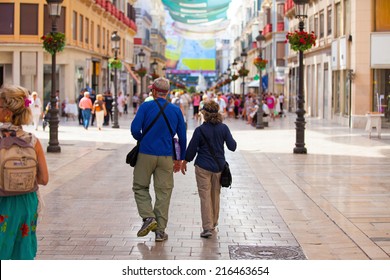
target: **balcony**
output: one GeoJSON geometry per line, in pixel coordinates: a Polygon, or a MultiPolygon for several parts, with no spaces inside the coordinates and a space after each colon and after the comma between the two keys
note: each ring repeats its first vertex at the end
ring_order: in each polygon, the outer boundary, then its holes
{"type": "Polygon", "coordinates": [[[283,32],[284,30],[284,22],[278,22],[277,25],[277,32],[283,32]]]}
{"type": "Polygon", "coordinates": [[[285,15],[287,18],[291,18],[295,16],[295,8],[294,10],[295,5],[293,1],[294,0],[286,0],[285,3],[284,9],[285,15]]]}
{"type": "Polygon", "coordinates": [[[264,27],[263,32],[264,37],[267,33],[271,33],[272,31],[272,24],[268,24],[264,27]]]}

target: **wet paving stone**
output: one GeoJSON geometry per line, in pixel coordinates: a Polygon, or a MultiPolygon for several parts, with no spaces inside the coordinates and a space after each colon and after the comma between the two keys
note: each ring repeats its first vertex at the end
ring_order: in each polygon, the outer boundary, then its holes
{"type": "Polygon", "coordinates": [[[230,259],[237,260],[249,260],[253,259],[274,260],[305,260],[307,259],[300,247],[282,246],[253,246],[233,245],[229,245],[229,251],[230,259]]]}

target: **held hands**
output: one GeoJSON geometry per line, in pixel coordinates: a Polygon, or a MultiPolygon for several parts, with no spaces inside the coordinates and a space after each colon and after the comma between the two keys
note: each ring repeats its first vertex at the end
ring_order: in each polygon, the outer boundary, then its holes
{"type": "Polygon", "coordinates": [[[183,160],[181,163],[181,165],[180,169],[183,175],[185,175],[187,170],[187,161],[183,160]]]}
{"type": "Polygon", "coordinates": [[[180,171],[181,165],[181,160],[174,160],[173,169],[174,173],[178,173],[176,172],[180,171]]]}

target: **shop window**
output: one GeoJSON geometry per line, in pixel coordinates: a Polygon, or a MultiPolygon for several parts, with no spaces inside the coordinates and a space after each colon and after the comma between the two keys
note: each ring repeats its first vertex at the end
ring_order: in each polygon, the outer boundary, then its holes
{"type": "Polygon", "coordinates": [[[333,99],[334,113],[336,114],[340,114],[341,107],[340,104],[340,97],[341,93],[340,82],[340,71],[334,71],[333,74],[333,87],[334,85],[333,94],[333,99]]]}
{"type": "Polygon", "coordinates": [[[89,41],[89,19],[87,18],[85,18],[85,43],[87,43],[88,45],[89,41]]]}
{"type": "Polygon", "coordinates": [[[38,7],[40,7],[36,4],[21,4],[20,7],[20,34],[23,35],[38,35],[38,7]]]}

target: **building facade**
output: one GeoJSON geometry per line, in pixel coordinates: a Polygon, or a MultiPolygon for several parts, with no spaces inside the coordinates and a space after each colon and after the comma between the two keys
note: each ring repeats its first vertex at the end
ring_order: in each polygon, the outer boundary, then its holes
{"type": "MultiPolygon", "coordinates": [[[[56,84],[60,93],[60,101],[75,100],[82,88],[92,88],[97,94],[113,88],[111,71],[108,67],[108,59],[113,57],[114,53],[111,47],[111,35],[115,30],[121,38],[118,56],[124,64],[133,64],[134,39],[137,29],[135,22],[135,11],[133,6],[136,0],[107,1],[103,0],[64,0],[62,4],[62,12],[57,21],[58,31],[64,33],[66,37],[66,45],[64,50],[56,54],[56,84]]],[[[0,84],[19,84],[33,91],[37,91],[41,99],[48,103],[51,89],[51,55],[43,49],[41,37],[52,31],[52,21],[49,16],[46,1],[40,0],[5,0],[0,2],[0,84]]],[[[130,87],[128,73],[124,67],[119,70],[120,76],[119,90],[126,92],[130,87]]]]}

